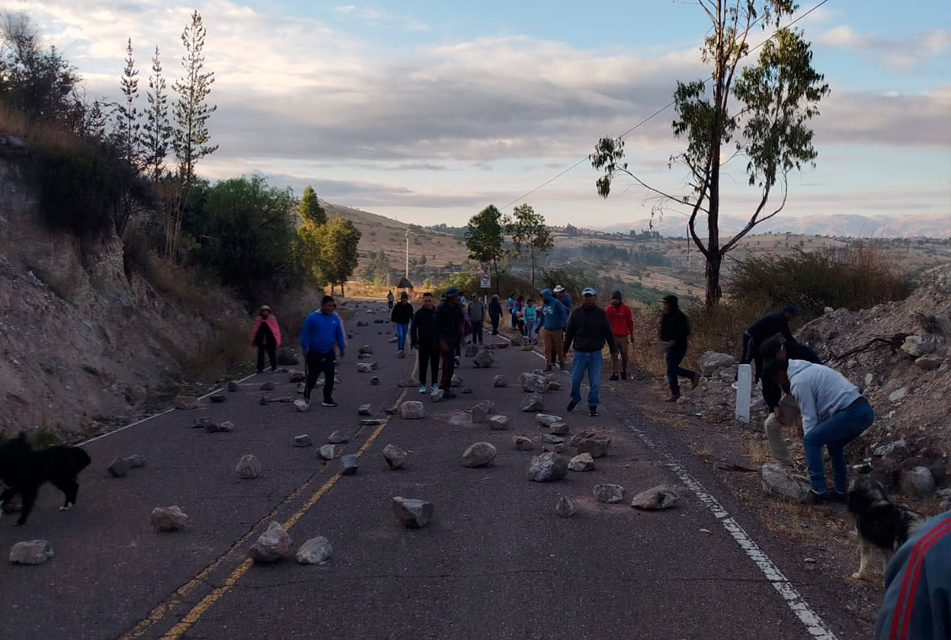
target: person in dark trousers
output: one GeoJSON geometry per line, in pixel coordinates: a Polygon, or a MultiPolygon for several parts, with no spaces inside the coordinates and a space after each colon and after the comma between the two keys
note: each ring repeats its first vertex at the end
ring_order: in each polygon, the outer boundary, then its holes
{"type": "Polygon", "coordinates": [[[741,359],[741,364],[755,363],[754,384],[762,378],[763,368],[763,362],[760,352],[760,346],[766,340],[780,333],[787,343],[792,344],[797,343],[790,330],[789,324],[798,314],[797,308],[791,304],[785,306],[782,310],[773,312],[764,316],[755,322],[743,333],[743,351],[741,359]]]}
{"type": "Polygon", "coordinates": [[[898,550],[887,566],[885,573],[885,591],[882,605],[877,618],[874,640],[945,640],[951,637],[951,511],[945,511],[924,522],[898,550]]]}
{"type": "Polygon", "coordinates": [[[392,291],[388,291],[387,298],[388,308],[391,309],[394,307],[394,296],[392,291]]]}
{"type": "Polygon", "coordinates": [[[455,394],[451,390],[451,381],[455,366],[455,353],[461,344],[465,330],[465,316],[462,307],[459,303],[460,290],[453,286],[446,291],[446,298],[436,310],[436,331],[439,341],[439,346],[443,369],[440,385],[446,399],[454,398],[455,394]]]}
{"type": "Polygon", "coordinates": [[[337,403],[332,398],[334,384],[336,356],[335,347],[339,349],[340,358],[344,357],[346,346],[345,334],[340,316],[335,312],[336,304],[332,296],[323,296],[320,309],[312,312],[306,317],[301,330],[301,347],[308,369],[304,395],[305,401],[310,402],[311,392],[316,384],[319,374],[324,374],[323,407],[336,407],[337,403]]]}
{"type": "Polygon", "coordinates": [[[404,290],[400,297],[400,302],[395,305],[391,313],[391,320],[396,326],[398,354],[404,354],[406,339],[413,316],[414,311],[412,306],[408,301],[408,295],[404,290]]]}
{"type": "Polygon", "coordinates": [[[477,293],[473,293],[471,302],[468,304],[467,311],[472,330],[472,343],[481,345],[484,344],[483,339],[483,330],[486,308],[484,302],[479,298],[477,293]]]}
{"type": "Polygon", "coordinates": [[[267,354],[272,372],[276,371],[276,352],[281,343],[281,335],[279,325],[269,305],[262,305],[259,310],[259,316],[255,322],[252,334],[252,345],[257,347],[257,373],[262,373],[265,366],[265,352],[267,354]]]}
{"type": "Polygon", "coordinates": [[[629,360],[629,351],[633,345],[634,333],[633,313],[630,307],[622,302],[622,295],[620,291],[614,291],[612,295],[611,304],[607,306],[605,310],[608,316],[618,347],[620,357],[612,359],[612,370],[611,381],[617,381],[620,373],[620,380],[627,380],[627,371],[629,360]]]}
{"type": "Polygon", "coordinates": [[[503,311],[499,296],[498,294],[494,294],[488,308],[489,314],[492,324],[492,335],[498,335],[498,329],[501,319],[503,311]]]}
{"type": "Polygon", "coordinates": [[[582,293],[582,305],[574,310],[568,319],[565,337],[564,350],[567,354],[573,342],[575,348],[571,371],[571,394],[567,410],[572,411],[582,399],[580,389],[583,380],[587,374],[589,389],[588,398],[589,416],[594,417],[598,416],[600,376],[602,361],[602,350],[606,342],[612,357],[617,356],[617,347],[608,317],[604,310],[596,305],[596,291],[592,288],[585,288],[582,293]]]}
{"type": "Polygon", "coordinates": [[[414,314],[410,330],[411,347],[418,350],[418,366],[420,383],[419,393],[423,394],[427,392],[427,370],[431,373],[430,377],[431,387],[434,391],[439,388],[438,381],[439,359],[440,354],[438,334],[436,328],[436,312],[435,303],[432,293],[423,293],[423,306],[414,314]]]}
{"type": "Polygon", "coordinates": [[[660,329],[660,339],[666,352],[666,373],[670,390],[670,395],[665,401],[674,403],[680,396],[678,377],[683,377],[691,380],[692,388],[696,388],[700,378],[699,374],[680,366],[686,354],[690,332],[689,319],[679,308],[679,302],[677,296],[669,295],[663,298],[663,313],[660,329]]]}

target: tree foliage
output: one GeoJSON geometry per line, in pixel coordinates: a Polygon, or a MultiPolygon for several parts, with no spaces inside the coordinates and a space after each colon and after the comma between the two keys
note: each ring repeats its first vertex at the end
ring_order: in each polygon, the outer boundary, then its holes
{"type": "Polygon", "coordinates": [[[512,218],[506,222],[506,230],[511,237],[517,254],[521,255],[527,251],[530,257],[532,290],[535,286],[536,256],[543,255],[552,249],[554,244],[553,237],[545,224],[545,217],[535,212],[529,204],[522,204],[514,208],[512,218]]]}
{"type": "Polygon", "coordinates": [[[464,236],[469,258],[485,265],[491,265],[495,275],[497,292],[501,274],[499,262],[505,253],[503,246],[504,234],[503,217],[501,213],[495,206],[491,204],[470,219],[464,236]]]}
{"type": "Polygon", "coordinates": [[[344,282],[353,275],[359,261],[358,245],[361,234],[352,221],[337,215],[325,224],[317,227],[320,250],[320,268],[324,281],[330,284],[333,292],[336,284],[340,286],[341,295],[344,295],[344,282]]]}
{"type": "Polygon", "coordinates": [[[374,256],[373,259],[364,270],[363,277],[366,280],[380,286],[389,285],[390,273],[389,261],[384,250],[380,249],[374,256]]]}
{"type": "Polygon", "coordinates": [[[170,143],[171,129],[168,114],[169,114],[166,81],[164,77],[159,48],[156,47],[152,59],[151,72],[147,94],[148,107],[145,112],[146,120],[142,137],[144,161],[144,173],[154,182],[158,182],[164,173],[165,161],[170,143]]]}
{"type": "Polygon", "coordinates": [[[327,217],[326,213],[320,204],[315,192],[311,186],[307,186],[304,190],[300,203],[300,214],[303,219],[309,221],[318,226],[324,225],[327,221],[327,217]]]}

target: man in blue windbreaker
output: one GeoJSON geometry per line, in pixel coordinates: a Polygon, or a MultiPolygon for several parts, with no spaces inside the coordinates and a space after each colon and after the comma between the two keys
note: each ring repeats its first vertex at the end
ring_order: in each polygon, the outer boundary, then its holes
{"type": "Polygon", "coordinates": [[[334,384],[336,355],[335,348],[339,348],[340,358],[344,358],[346,343],[342,321],[335,311],[336,305],[333,296],[323,296],[320,309],[313,311],[306,317],[301,332],[301,347],[308,369],[304,398],[309,403],[312,390],[316,384],[319,374],[324,374],[323,407],[336,407],[337,403],[332,398],[334,384]]]}
{"type": "Polygon", "coordinates": [[[561,370],[565,370],[564,331],[568,320],[568,312],[564,305],[552,295],[551,289],[546,288],[540,292],[545,304],[542,309],[544,336],[544,351],[546,359],[546,371],[551,371],[556,359],[561,370]]]}

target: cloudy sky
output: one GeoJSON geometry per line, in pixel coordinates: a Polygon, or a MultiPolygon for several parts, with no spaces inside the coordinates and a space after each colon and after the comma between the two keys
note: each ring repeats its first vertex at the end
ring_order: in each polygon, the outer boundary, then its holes
{"type": "MultiPolygon", "coordinates": [[[[620,134],[670,102],[676,81],[698,79],[710,73],[700,63],[699,44],[710,26],[697,3],[666,0],[601,0],[594,2],[547,0],[456,2],[429,0],[389,0],[372,4],[289,0],[194,0],[188,5],[176,0],[6,0],[5,10],[26,12],[49,41],[57,45],[85,77],[89,94],[116,97],[126,39],[131,37],[144,77],[152,51],[159,46],[168,75],[178,74],[182,52],[179,37],[192,9],[200,10],[207,28],[207,68],[214,71],[212,135],[221,148],[199,168],[210,179],[258,172],[299,191],[311,183],[321,198],[417,223],[460,225],[489,202],[503,207],[586,157],[600,136],[620,134]]],[[[951,214],[951,2],[922,0],[908,6],[885,0],[830,0],[799,23],[814,46],[814,65],[832,86],[815,123],[818,166],[792,179],[788,214],[951,214]]],[[[640,188],[618,188],[606,202],[599,199],[593,186],[598,174],[585,162],[526,199],[552,223],[599,226],[646,218],[654,201],[640,188]]],[[[671,135],[672,109],[668,109],[626,138],[631,164],[648,180],[667,190],[683,190],[683,172],[667,168],[667,158],[682,147],[671,135]]],[[[748,210],[755,196],[747,187],[741,158],[729,166],[723,181],[723,209],[734,216],[748,210]]],[[[800,15],[820,1],[807,0],[800,15]]],[[[757,31],[754,43],[769,35],[757,31]]]]}

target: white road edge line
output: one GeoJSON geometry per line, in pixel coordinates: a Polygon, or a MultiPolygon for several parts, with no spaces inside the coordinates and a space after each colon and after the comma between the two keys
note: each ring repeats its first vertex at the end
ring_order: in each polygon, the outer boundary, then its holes
{"type": "Polygon", "coordinates": [[[660,450],[645,432],[628,424],[628,428],[644,442],[653,452],[664,460],[666,465],[700,500],[713,514],[773,586],[794,614],[803,624],[810,635],[817,640],[837,640],[833,632],[827,628],[821,618],[811,608],[804,598],[771,560],[722,506],[690,473],[669,454],[660,450]]]}
{"type": "MultiPolygon", "coordinates": [[[[137,421],[114,430],[89,439],[74,446],[84,446],[91,443],[144,423],[153,419],[174,411],[176,408],[170,408],[137,421]]],[[[199,401],[204,399],[220,391],[224,387],[217,387],[208,393],[198,398],[199,401]]],[[[235,382],[242,383],[257,375],[255,372],[235,382]]]]}

